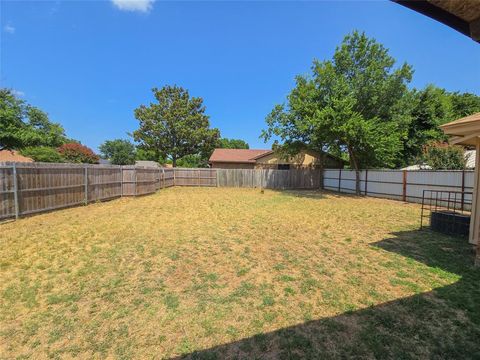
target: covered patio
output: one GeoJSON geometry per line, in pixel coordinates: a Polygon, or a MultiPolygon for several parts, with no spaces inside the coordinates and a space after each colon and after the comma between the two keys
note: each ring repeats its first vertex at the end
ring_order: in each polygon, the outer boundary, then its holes
{"type": "MultiPolygon", "coordinates": [[[[469,37],[473,40],[480,43],[480,1],[476,0],[391,0],[397,3],[440,22],[448,26],[469,37]]],[[[469,237],[469,243],[477,245],[476,258],[476,265],[480,267],[480,181],[479,177],[480,169],[480,113],[476,113],[441,126],[445,133],[453,137],[451,141],[452,144],[466,145],[476,149],[477,153],[476,158],[472,208],[469,237]]]]}
{"type": "Polygon", "coordinates": [[[441,126],[444,132],[452,137],[450,142],[453,144],[463,145],[476,148],[477,154],[475,168],[475,176],[473,194],[473,198],[469,239],[470,243],[477,245],[476,265],[480,267],[480,187],[479,183],[480,163],[480,113],[477,113],[441,126]]]}

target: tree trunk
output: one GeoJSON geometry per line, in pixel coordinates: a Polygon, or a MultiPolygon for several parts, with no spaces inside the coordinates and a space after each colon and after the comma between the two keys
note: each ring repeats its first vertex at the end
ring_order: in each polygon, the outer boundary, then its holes
{"type": "Polygon", "coordinates": [[[356,158],[353,151],[350,146],[348,146],[348,150],[350,158],[350,162],[353,167],[355,171],[355,191],[356,195],[361,195],[360,182],[360,171],[357,159],[356,158]]]}
{"type": "Polygon", "coordinates": [[[175,156],[172,156],[172,165],[175,169],[176,165],[177,160],[175,156]]]}

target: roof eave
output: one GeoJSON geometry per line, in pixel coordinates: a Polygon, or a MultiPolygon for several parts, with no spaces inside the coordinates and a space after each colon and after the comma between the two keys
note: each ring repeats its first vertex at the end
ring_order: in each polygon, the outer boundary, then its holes
{"type": "Polygon", "coordinates": [[[442,23],[469,37],[475,41],[480,42],[480,22],[478,18],[470,22],[456,15],[450,11],[443,9],[427,0],[391,0],[397,3],[412,10],[422,14],[442,23]]]}

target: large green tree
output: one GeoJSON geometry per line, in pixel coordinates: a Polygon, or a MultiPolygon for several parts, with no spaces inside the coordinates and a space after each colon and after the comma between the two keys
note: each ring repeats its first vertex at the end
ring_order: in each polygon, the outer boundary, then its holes
{"type": "Polygon", "coordinates": [[[243,140],[239,139],[227,138],[219,138],[216,145],[217,148],[232,149],[249,149],[249,144],[243,140]]]}
{"type": "Polygon", "coordinates": [[[439,126],[446,123],[480,111],[480,97],[469,93],[449,92],[444,89],[432,85],[428,85],[422,90],[412,90],[408,103],[404,103],[406,107],[410,107],[410,118],[408,124],[408,135],[404,141],[403,164],[411,164],[421,159],[425,145],[434,142],[445,142],[447,138],[439,126]]]}
{"type": "Polygon", "coordinates": [[[205,113],[205,108],[202,97],[190,97],[188,90],[176,86],[166,86],[161,89],[155,88],[152,91],[157,102],[139,106],[135,111],[135,116],[140,124],[139,129],[133,132],[133,137],[139,144],[140,148],[155,152],[157,158],[167,158],[171,159],[173,166],[177,166],[177,160],[188,155],[198,155],[205,159],[214,147],[219,137],[219,130],[210,128],[209,118],[205,113]]]}
{"type": "Polygon", "coordinates": [[[24,100],[20,99],[9,89],[0,89],[0,149],[20,149],[26,147],[36,146],[57,147],[68,141],[63,128],[61,125],[50,121],[47,114],[39,109],[28,104],[24,100]]]}
{"type": "Polygon", "coordinates": [[[332,59],[325,61],[314,61],[311,77],[297,77],[297,85],[288,99],[288,107],[277,106],[267,118],[268,129],[263,133],[266,139],[274,135],[280,136],[296,146],[300,143],[318,148],[331,148],[347,154],[351,166],[356,172],[356,192],[360,194],[360,169],[366,167],[394,167],[402,147],[402,141],[406,134],[406,121],[405,110],[402,105],[405,97],[408,93],[407,84],[411,79],[413,71],[407,63],[394,69],[395,60],[384,46],[364,34],[356,31],[345,37],[341,45],[336,50],[332,59]]]}
{"type": "MultiPolygon", "coordinates": [[[[267,129],[263,131],[261,136],[267,141],[273,138],[275,141],[273,147],[281,156],[285,156],[294,155],[303,150],[312,150],[317,152],[322,156],[324,152],[331,151],[338,146],[331,139],[330,128],[328,124],[318,117],[320,108],[317,89],[313,80],[310,77],[296,76],[296,85],[287,98],[286,104],[276,105],[270,114],[266,117],[267,129]]],[[[320,160],[320,170],[323,170],[323,159],[320,160]]]]}
{"type": "Polygon", "coordinates": [[[108,140],[99,146],[99,149],[103,157],[109,160],[112,164],[119,165],[130,165],[135,164],[136,154],[135,148],[134,144],[127,140],[121,139],[115,139],[113,140],[108,140]]]}

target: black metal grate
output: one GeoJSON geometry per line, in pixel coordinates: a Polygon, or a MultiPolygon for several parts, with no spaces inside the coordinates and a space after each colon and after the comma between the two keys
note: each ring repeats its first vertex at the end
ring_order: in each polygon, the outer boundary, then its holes
{"type": "Polygon", "coordinates": [[[433,230],[452,235],[464,236],[468,236],[473,192],[430,190],[423,190],[420,228],[423,229],[427,227],[433,230]]]}

